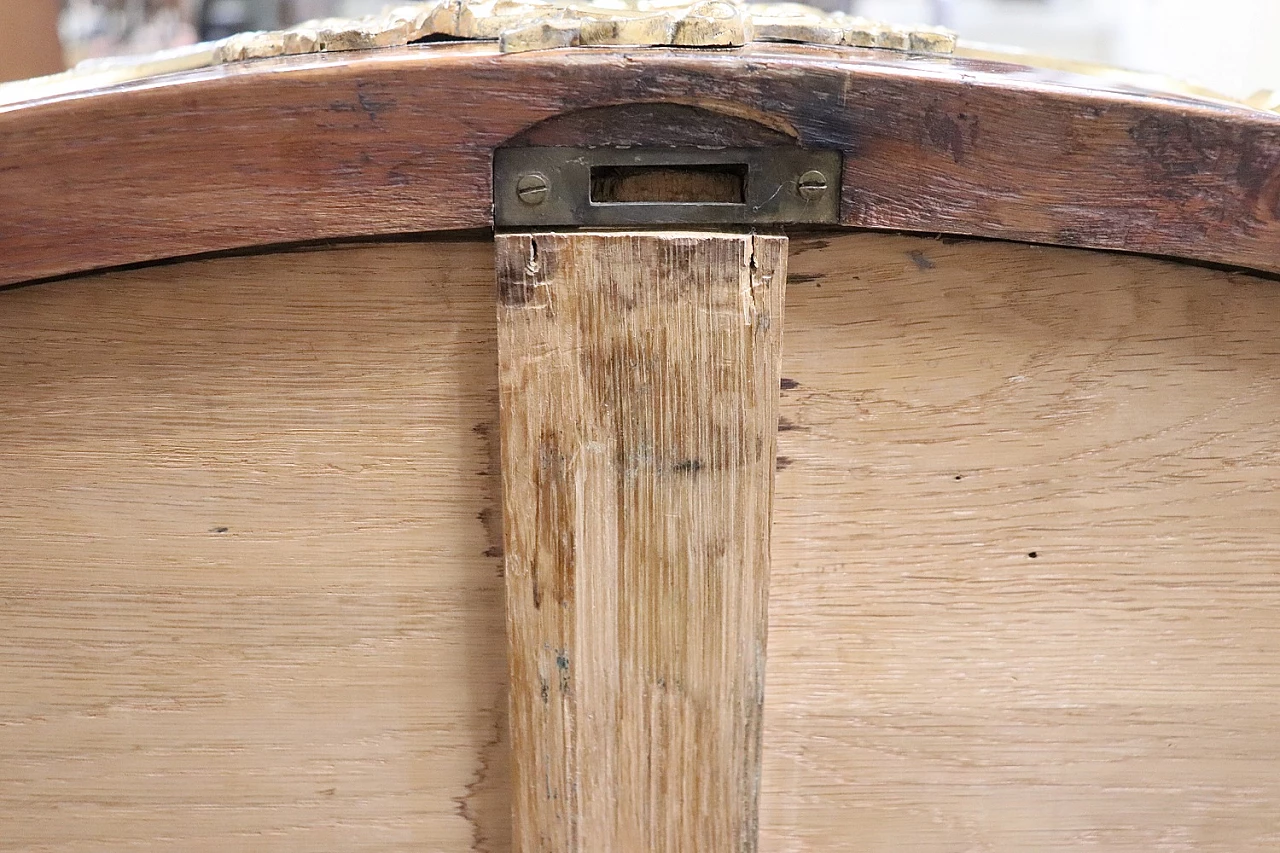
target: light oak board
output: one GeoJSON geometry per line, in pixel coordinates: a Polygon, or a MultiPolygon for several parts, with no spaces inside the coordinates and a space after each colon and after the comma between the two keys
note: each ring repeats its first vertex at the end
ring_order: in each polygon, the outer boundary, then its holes
{"type": "MultiPolygon", "coordinates": [[[[1265,279],[1154,260],[1017,245],[846,233],[791,240],[775,505],[760,838],[762,851],[1273,851],[1280,841],[1280,366],[1280,285],[1265,279]]],[[[127,850],[509,850],[504,634],[497,476],[497,377],[491,242],[386,245],[159,266],[0,292],[0,703],[0,849],[127,850]]]]}

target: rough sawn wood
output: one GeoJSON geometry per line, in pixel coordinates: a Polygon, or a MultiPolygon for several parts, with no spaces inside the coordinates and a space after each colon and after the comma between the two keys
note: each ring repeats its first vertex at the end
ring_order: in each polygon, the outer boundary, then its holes
{"type": "Polygon", "coordinates": [[[497,236],[499,372],[511,699],[514,842],[524,853],[684,853],[688,851],[752,851],[756,846],[767,600],[786,238],[743,234],[622,232],[497,236]]]}

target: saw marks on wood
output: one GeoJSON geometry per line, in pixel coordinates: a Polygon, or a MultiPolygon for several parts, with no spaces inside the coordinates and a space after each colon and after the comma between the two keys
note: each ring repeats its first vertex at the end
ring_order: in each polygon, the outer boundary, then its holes
{"type": "Polygon", "coordinates": [[[513,812],[517,848],[525,851],[670,853],[755,850],[771,510],[786,238],[713,233],[499,234],[497,244],[505,534],[511,667],[513,812]]]}

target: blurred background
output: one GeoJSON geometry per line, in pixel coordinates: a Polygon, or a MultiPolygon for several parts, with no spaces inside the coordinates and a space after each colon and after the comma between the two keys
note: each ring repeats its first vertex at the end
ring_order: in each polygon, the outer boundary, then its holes
{"type": "MultiPolygon", "coordinates": [[[[817,5],[902,24],[941,24],[956,30],[964,40],[1019,47],[1046,56],[1105,64],[1167,75],[1236,97],[1245,97],[1259,90],[1280,88],[1280,0],[818,0],[817,5]]],[[[356,16],[379,11],[389,0],[0,0],[0,80],[51,73],[86,58],[153,51],[220,37],[242,30],[284,27],[311,18],[335,15],[356,16]]]]}

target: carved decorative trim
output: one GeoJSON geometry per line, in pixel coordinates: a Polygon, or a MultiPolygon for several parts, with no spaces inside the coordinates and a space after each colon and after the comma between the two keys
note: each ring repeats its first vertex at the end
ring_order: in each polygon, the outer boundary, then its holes
{"type": "Polygon", "coordinates": [[[360,19],[329,19],[310,21],[285,30],[241,33],[216,41],[145,55],[88,60],[61,74],[0,84],[0,106],[37,98],[52,97],[169,73],[262,58],[395,47],[425,40],[496,41],[502,53],[580,46],[626,46],[737,47],[752,42],[786,42],[851,46],[917,53],[951,55],[956,48],[956,35],[938,28],[894,26],[798,3],[745,3],[734,0],[595,0],[591,3],[568,0],[435,0],[388,9],[381,14],[360,19]]]}
{"type": "Polygon", "coordinates": [[[308,22],[288,30],[237,34],[215,45],[214,63],[289,55],[398,46],[425,39],[497,40],[503,53],[586,45],[722,47],[740,46],[752,41],[779,41],[851,46],[948,55],[955,49],[956,35],[938,28],[893,26],[795,3],[746,4],[721,0],[703,0],[691,4],[648,0],[597,0],[593,3],[558,2],[543,0],[441,0],[395,8],[376,16],[355,20],[332,19],[308,22]]]}
{"type": "Polygon", "coordinates": [[[1280,90],[1262,90],[1249,97],[1246,102],[1250,105],[1263,110],[1267,110],[1280,113],[1280,90]]]}

